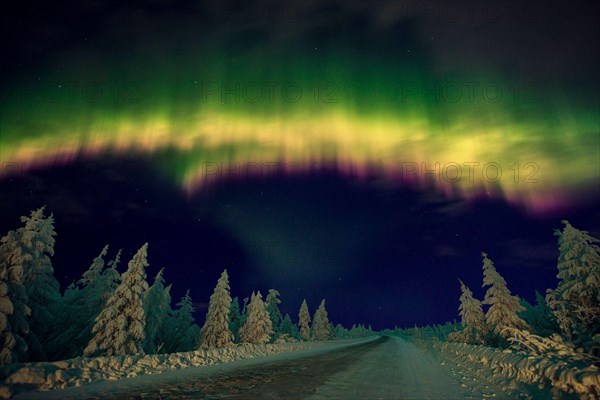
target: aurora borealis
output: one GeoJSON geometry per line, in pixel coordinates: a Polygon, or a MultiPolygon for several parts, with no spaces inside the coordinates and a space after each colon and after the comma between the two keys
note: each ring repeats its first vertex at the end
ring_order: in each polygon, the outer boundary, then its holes
{"type": "MultiPolygon", "coordinates": [[[[311,191],[310,178],[334,175],[378,191],[363,203],[378,210],[380,196],[410,189],[444,201],[476,206],[481,198],[537,221],[597,205],[600,194],[600,126],[597,70],[600,64],[589,43],[598,31],[585,5],[522,6],[515,2],[451,2],[456,8],[445,8],[441,2],[425,2],[429,8],[421,8],[414,2],[374,2],[371,7],[355,1],[259,2],[155,2],[145,5],[71,5],[59,11],[46,6],[5,21],[18,39],[10,48],[11,60],[1,82],[0,138],[1,184],[8,188],[11,179],[48,174],[114,160],[140,160],[151,169],[127,182],[133,187],[149,181],[168,182],[168,190],[182,190],[195,207],[216,208],[206,212],[246,250],[253,247],[253,234],[284,243],[285,230],[276,224],[294,219],[293,212],[281,210],[281,219],[255,219],[241,192],[253,199],[253,185],[268,193],[269,183],[286,185],[298,178],[311,191]],[[223,204],[206,205],[204,194],[210,192],[244,216],[224,218],[223,204]],[[45,21],[46,12],[59,22],[45,21]]],[[[316,238],[346,237],[336,221],[325,219],[337,227],[316,238]]],[[[74,184],[62,198],[77,198],[81,187],[74,184]]],[[[329,183],[317,183],[313,200],[327,202],[318,195],[329,183]]],[[[88,180],[110,188],[99,172],[88,180]]],[[[18,199],[28,195],[7,190],[5,198],[18,199]]],[[[292,236],[314,235],[306,225],[292,236]]],[[[296,284],[306,263],[301,262],[292,280],[296,284]]],[[[89,207],[115,207],[116,199],[89,207]]],[[[2,215],[2,228],[18,217],[2,215]]],[[[373,217],[381,229],[385,216],[373,217]]],[[[552,244],[551,232],[544,231],[546,242],[552,244]]],[[[360,240],[354,231],[346,240],[360,240]]],[[[337,280],[341,267],[330,276],[337,280]]],[[[118,171],[114,175],[138,176],[118,171]]],[[[278,269],[287,261],[276,260],[278,269]]]]}
{"type": "Polygon", "coordinates": [[[102,49],[77,46],[40,70],[39,74],[11,83],[3,93],[1,160],[24,170],[32,166],[60,164],[81,156],[92,158],[99,153],[148,153],[162,170],[190,192],[217,178],[264,175],[275,169],[289,173],[331,167],[353,177],[373,174],[397,185],[417,181],[421,186],[432,180],[436,188],[452,197],[472,198],[483,194],[503,198],[534,213],[567,206],[579,197],[577,193],[598,180],[598,153],[590,150],[598,145],[598,101],[582,89],[540,79],[515,77],[491,68],[468,74],[429,64],[428,53],[434,50],[424,39],[411,38],[409,32],[396,32],[406,42],[391,55],[385,44],[362,48],[337,32],[320,46],[310,47],[296,39],[289,47],[282,43],[261,43],[261,34],[245,39],[216,34],[217,42],[183,43],[177,53],[166,43],[150,44],[123,59],[102,49]]]}

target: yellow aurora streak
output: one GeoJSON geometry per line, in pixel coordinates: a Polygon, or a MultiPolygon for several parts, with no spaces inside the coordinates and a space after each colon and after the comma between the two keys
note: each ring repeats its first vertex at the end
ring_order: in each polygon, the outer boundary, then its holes
{"type": "Polygon", "coordinates": [[[542,212],[573,200],[572,193],[590,183],[599,172],[593,168],[599,157],[588,149],[594,142],[593,134],[586,136],[580,133],[597,131],[597,126],[570,120],[555,128],[565,130],[562,135],[548,135],[545,127],[525,123],[495,124],[485,127],[464,122],[447,126],[442,130],[431,125],[426,118],[401,119],[392,115],[358,116],[338,109],[311,115],[300,113],[280,117],[226,113],[211,109],[184,121],[174,121],[165,114],[157,113],[137,118],[129,115],[108,119],[97,116],[91,122],[52,127],[49,133],[1,143],[0,158],[4,164],[18,163],[23,169],[33,168],[37,165],[68,162],[81,154],[90,156],[107,151],[122,155],[131,152],[152,154],[160,158],[160,152],[169,149],[185,156],[175,174],[183,187],[190,191],[219,179],[237,178],[269,172],[272,163],[278,163],[288,174],[306,170],[312,165],[316,167],[333,164],[340,170],[359,178],[372,171],[388,182],[399,185],[402,181],[425,185],[431,184],[448,195],[468,198],[479,195],[501,196],[511,202],[524,205],[529,211],[542,212]]]}

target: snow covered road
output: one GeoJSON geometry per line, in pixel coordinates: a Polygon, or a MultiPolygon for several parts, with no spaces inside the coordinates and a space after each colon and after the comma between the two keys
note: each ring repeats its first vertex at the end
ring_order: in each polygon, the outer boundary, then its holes
{"type": "Polygon", "coordinates": [[[316,351],[298,351],[261,359],[245,360],[221,366],[192,368],[113,382],[109,381],[45,393],[39,392],[15,398],[58,399],[277,399],[346,399],[386,399],[461,399],[470,397],[451,377],[448,369],[430,356],[421,352],[413,345],[395,337],[381,337],[373,340],[361,341],[351,345],[326,347],[316,351]]]}
{"type": "Polygon", "coordinates": [[[381,399],[385,400],[398,399],[462,399],[468,397],[460,387],[456,385],[445,369],[434,359],[430,355],[420,352],[414,345],[396,337],[387,337],[385,342],[381,343],[378,347],[367,353],[357,362],[350,365],[345,370],[331,376],[327,379],[326,383],[316,388],[316,393],[306,399],[312,400],[329,399],[381,399]]]}

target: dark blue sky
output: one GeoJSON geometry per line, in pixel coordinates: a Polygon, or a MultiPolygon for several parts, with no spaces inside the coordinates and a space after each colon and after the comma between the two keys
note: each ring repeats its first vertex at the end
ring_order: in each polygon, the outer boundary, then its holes
{"type": "MultiPolygon", "coordinates": [[[[104,158],[0,180],[0,231],[19,227],[18,216],[44,204],[55,214],[57,238],[54,268],[63,288],[85,270],[104,244],[111,244],[111,255],[119,248],[124,248],[123,272],[127,260],[143,242],[149,241],[149,282],[163,266],[167,283],[172,283],[174,297],[179,298],[189,287],[194,303],[204,308],[220,273],[226,267],[230,273],[233,296],[248,297],[253,290],[279,289],[282,299],[281,308],[295,319],[302,299],[306,297],[312,312],[322,298],[326,298],[332,321],[349,326],[353,323],[369,323],[377,328],[440,323],[457,318],[459,277],[482,299],[480,250],[488,253],[514,293],[532,301],[535,290],[544,291],[555,284],[557,247],[553,229],[561,227],[561,220],[567,218],[576,226],[600,238],[600,207],[565,211],[561,214],[534,218],[499,201],[482,200],[474,203],[447,200],[432,192],[380,188],[376,180],[359,184],[331,173],[292,179],[277,178],[229,183],[190,197],[155,170],[148,160],[104,158]]],[[[195,317],[201,322],[205,311],[201,309],[195,317]]]]}

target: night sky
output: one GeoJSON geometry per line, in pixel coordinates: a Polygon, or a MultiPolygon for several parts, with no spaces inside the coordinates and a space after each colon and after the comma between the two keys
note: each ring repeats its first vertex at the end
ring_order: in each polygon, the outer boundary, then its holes
{"type": "Polygon", "coordinates": [[[332,323],[365,323],[377,328],[441,323],[458,318],[459,277],[482,299],[480,251],[487,252],[513,292],[528,300],[556,284],[557,244],[553,232],[564,219],[600,238],[600,57],[597,50],[599,5],[591,2],[354,2],[350,1],[228,2],[157,1],[124,3],[112,2],[17,4],[1,16],[4,42],[0,121],[0,233],[19,227],[19,217],[45,204],[54,215],[58,233],[53,264],[62,289],[86,270],[105,244],[111,244],[110,257],[120,248],[125,249],[120,271],[143,242],[149,242],[148,281],[164,266],[166,283],[172,283],[173,305],[188,288],[197,307],[196,319],[202,324],[210,294],[222,269],[228,268],[233,296],[248,297],[253,290],[279,289],[282,309],[296,319],[301,300],[306,297],[311,314],[324,297],[332,323]]]}

